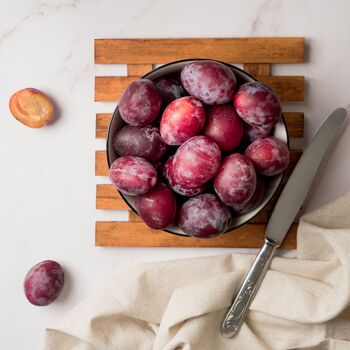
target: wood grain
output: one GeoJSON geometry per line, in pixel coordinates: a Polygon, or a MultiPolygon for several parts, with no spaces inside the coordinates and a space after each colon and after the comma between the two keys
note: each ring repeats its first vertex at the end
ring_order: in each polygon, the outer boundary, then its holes
{"type": "Polygon", "coordinates": [[[304,113],[302,112],[285,112],[283,113],[287,127],[289,137],[292,138],[302,138],[304,135],[304,113]]]}
{"type": "Polygon", "coordinates": [[[107,137],[108,130],[112,114],[110,113],[97,113],[96,116],[96,124],[95,135],[96,139],[106,139],[107,137]]]}
{"type": "MultiPolygon", "coordinates": [[[[304,101],[304,77],[300,76],[256,76],[257,79],[269,85],[277,94],[281,100],[290,102],[295,101],[304,101]]],[[[97,76],[95,79],[95,102],[117,102],[125,88],[138,77],[131,77],[123,76],[119,77],[111,76],[97,76]]]]}
{"type": "Polygon", "coordinates": [[[95,176],[108,176],[108,174],[109,170],[105,151],[100,150],[95,152],[95,176]]]}
{"type": "Polygon", "coordinates": [[[264,63],[260,64],[252,63],[247,63],[243,65],[243,69],[247,72],[254,76],[270,76],[270,64],[264,63]]]}
{"type": "MultiPolygon", "coordinates": [[[[191,57],[199,57],[215,59],[231,63],[243,63],[243,68],[258,79],[272,87],[283,101],[290,102],[304,101],[304,76],[271,76],[271,63],[289,63],[304,62],[304,38],[197,38],[194,39],[95,39],[95,64],[127,64],[127,77],[95,77],[95,101],[102,102],[114,102],[118,100],[125,87],[133,81],[151,70],[154,64],[160,64],[191,57]]],[[[215,247],[260,248],[263,243],[264,233],[267,221],[274,207],[283,186],[282,185],[270,203],[248,224],[235,231],[210,240],[202,240],[174,235],[160,231],[155,231],[146,226],[135,212],[131,211],[112,184],[98,184],[96,188],[96,208],[108,210],[128,210],[129,216],[129,222],[96,222],[96,246],[157,247],[215,247]]],[[[289,138],[300,138],[304,136],[304,114],[300,112],[284,112],[289,138]]],[[[111,113],[97,113],[96,118],[96,139],[106,139],[111,116],[111,113]]],[[[95,151],[95,176],[108,176],[108,167],[105,151],[95,151]]],[[[294,224],[284,242],[283,248],[295,248],[297,224],[294,224]]],[[[295,150],[290,152],[290,164],[283,182],[284,184],[301,155],[301,151],[295,150]]]]}
{"type": "Polygon", "coordinates": [[[147,73],[153,69],[153,65],[151,64],[128,64],[127,67],[127,75],[130,76],[135,76],[137,77],[145,75],[147,73]]]}
{"type": "Polygon", "coordinates": [[[264,38],[188,38],[184,39],[180,38],[172,39],[95,39],[95,64],[159,64],[193,57],[215,59],[231,63],[291,63],[304,62],[304,38],[299,37],[279,38],[266,37],[264,38]]]}
{"type": "Polygon", "coordinates": [[[96,209],[111,210],[130,210],[129,206],[125,202],[113,184],[96,184],[96,209]]]}
{"type": "MultiPolygon", "coordinates": [[[[183,237],[162,231],[156,231],[151,229],[142,222],[100,222],[96,222],[95,233],[95,246],[102,246],[137,247],[223,247],[246,248],[259,248],[263,245],[266,226],[265,224],[248,224],[236,230],[212,239],[198,239],[190,237],[183,237]]],[[[283,248],[296,248],[296,237],[297,225],[293,224],[282,245],[283,248]]]]}
{"type": "MultiPolygon", "coordinates": [[[[302,138],[304,135],[304,113],[300,112],[285,112],[284,115],[288,131],[289,137],[292,138],[302,138]]],[[[96,139],[106,139],[109,125],[111,119],[112,113],[96,113],[96,139]]]]}

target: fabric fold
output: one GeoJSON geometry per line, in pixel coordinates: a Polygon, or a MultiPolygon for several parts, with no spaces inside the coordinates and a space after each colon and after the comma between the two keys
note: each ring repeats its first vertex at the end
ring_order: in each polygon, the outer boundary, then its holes
{"type": "Polygon", "coordinates": [[[104,288],[77,306],[58,323],[46,331],[46,350],[111,350],[166,350],[267,349],[343,349],[350,347],[350,192],[337,200],[301,218],[298,233],[297,258],[275,257],[249,310],[247,318],[238,336],[228,340],[221,337],[219,329],[226,312],[244,276],[255,257],[247,254],[228,254],[208,257],[139,265],[117,276],[104,288]]]}

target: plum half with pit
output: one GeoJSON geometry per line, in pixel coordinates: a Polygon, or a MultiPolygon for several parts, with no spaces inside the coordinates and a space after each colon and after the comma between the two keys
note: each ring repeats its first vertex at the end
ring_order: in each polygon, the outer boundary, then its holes
{"type": "Polygon", "coordinates": [[[247,123],[255,126],[277,124],[282,112],[281,104],[277,96],[269,86],[259,82],[248,82],[242,85],[241,85],[237,93],[234,98],[234,106],[239,116],[247,123]]]}
{"type": "Polygon", "coordinates": [[[258,173],[265,176],[274,176],[279,174],[284,171],[287,167],[289,163],[289,152],[287,144],[274,137],[267,137],[262,139],[254,141],[253,143],[248,146],[245,152],[246,156],[251,159],[258,173]]]}
{"type": "Polygon", "coordinates": [[[116,159],[111,165],[109,173],[109,177],[112,183],[123,193],[133,196],[145,194],[151,190],[157,183],[157,172],[153,165],[143,158],[134,156],[123,156],[116,159]]]}
{"type": "Polygon", "coordinates": [[[231,206],[234,210],[242,208],[252,197],[256,188],[256,173],[252,161],[247,157],[237,152],[226,157],[223,162],[214,180],[214,188],[219,197],[224,204],[231,206]]]}
{"type": "Polygon", "coordinates": [[[172,224],[175,218],[176,210],[176,203],[174,195],[172,191],[168,186],[163,183],[158,183],[151,191],[143,195],[137,196],[135,202],[136,210],[140,216],[148,226],[154,229],[163,229],[167,227],[172,224]]]}
{"type": "Polygon", "coordinates": [[[172,77],[168,76],[167,76],[156,79],[154,82],[156,86],[160,91],[162,98],[164,104],[167,105],[173,101],[174,100],[182,97],[186,95],[186,93],[180,82],[176,79],[172,77]]]}
{"type": "Polygon", "coordinates": [[[175,100],[169,104],[163,113],[160,125],[160,132],[163,139],[168,145],[180,145],[187,140],[200,133],[204,126],[206,117],[205,110],[201,102],[197,99],[191,96],[186,96],[175,100]]]}
{"type": "Polygon", "coordinates": [[[178,225],[186,234],[200,238],[210,238],[225,232],[230,226],[232,218],[229,208],[222,203],[214,194],[207,193],[188,199],[182,206],[179,213],[178,225]]]}
{"type": "Polygon", "coordinates": [[[206,188],[204,184],[198,187],[190,188],[184,188],[179,185],[174,179],[173,172],[173,160],[174,156],[170,156],[166,162],[163,167],[163,176],[167,181],[172,189],[177,193],[183,196],[191,197],[199,194],[204,193],[206,188]]]}
{"type": "Polygon", "coordinates": [[[9,108],[13,116],[19,121],[23,124],[29,127],[34,128],[40,128],[44,126],[53,120],[54,116],[54,107],[52,102],[49,97],[39,90],[32,88],[25,88],[14,93],[11,97],[9,103],[9,108]]]}
{"type": "Polygon", "coordinates": [[[161,137],[158,127],[147,126],[145,127],[137,127],[128,125],[116,132],[113,141],[113,146],[116,152],[121,156],[126,156],[128,155],[141,157],[153,162],[158,161],[165,153],[167,149],[167,146],[161,137]]]}
{"type": "Polygon", "coordinates": [[[127,124],[134,126],[144,126],[154,121],[154,120],[158,115],[160,111],[162,100],[160,91],[158,89],[150,79],[138,79],[131,83],[124,91],[120,99],[119,106],[119,111],[122,118],[127,124]]]}
{"type": "Polygon", "coordinates": [[[191,62],[183,68],[181,72],[181,80],[184,87],[191,95],[196,97],[206,104],[210,105],[227,103],[232,100],[236,84],[236,78],[234,72],[227,66],[219,62],[207,60],[191,62]]]}
{"type": "Polygon", "coordinates": [[[221,161],[221,153],[217,144],[210,138],[206,136],[195,136],[184,143],[179,147],[175,154],[173,162],[173,174],[175,182],[184,188],[196,188],[204,184],[214,177],[219,168],[221,161]]]}
{"type": "Polygon", "coordinates": [[[229,104],[224,104],[222,105],[217,105],[210,108],[207,114],[207,118],[206,123],[203,134],[212,138],[218,145],[222,151],[233,151],[240,143],[242,139],[243,135],[243,123],[242,119],[238,116],[234,108],[229,104]]]}
{"type": "Polygon", "coordinates": [[[51,260],[46,260],[37,264],[30,269],[27,274],[24,281],[24,291],[26,297],[31,304],[38,306],[46,306],[55,301],[62,291],[64,284],[64,271],[58,262],[51,260]]]}

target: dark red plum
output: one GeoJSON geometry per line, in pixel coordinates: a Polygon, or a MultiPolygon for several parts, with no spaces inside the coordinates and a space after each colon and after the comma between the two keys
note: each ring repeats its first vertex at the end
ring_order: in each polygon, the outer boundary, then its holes
{"type": "Polygon", "coordinates": [[[276,124],[279,120],[282,111],[281,104],[277,96],[269,86],[259,82],[249,82],[240,86],[238,91],[234,98],[234,105],[237,112],[240,117],[249,124],[257,126],[276,124]]]}
{"type": "Polygon", "coordinates": [[[201,186],[214,177],[219,168],[221,160],[221,153],[219,148],[215,142],[211,138],[204,136],[195,136],[187,141],[179,147],[175,154],[173,162],[173,175],[175,182],[184,188],[195,188],[201,186]]]}
{"type": "Polygon", "coordinates": [[[163,167],[163,176],[168,182],[171,188],[177,193],[183,196],[191,197],[205,192],[206,187],[203,185],[198,187],[192,188],[184,188],[179,185],[174,179],[173,172],[173,160],[174,156],[171,156],[166,162],[163,167]]]}
{"type": "Polygon", "coordinates": [[[119,111],[122,118],[127,124],[134,126],[144,126],[150,123],[158,116],[161,106],[162,100],[160,91],[158,89],[150,79],[140,79],[133,82],[124,90],[119,103],[119,111]]]}
{"type": "Polygon", "coordinates": [[[160,132],[163,139],[168,145],[180,145],[190,138],[200,133],[204,126],[206,116],[204,108],[201,102],[195,98],[190,96],[186,96],[175,100],[169,104],[163,113],[160,125],[160,132]]]}
{"type": "Polygon", "coordinates": [[[202,194],[192,198],[185,202],[182,206],[179,213],[178,225],[186,234],[200,238],[210,238],[225,232],[230,226],[232,218],[229,208],[222,203],[214,194],[202,194]]]}
{"type": "Polygon", "coordinates": [[[134,196],[144,194],[148,192],[156,185],[157,179],[157,173],[153,165],[143,158],[132,156],[122,156],[114,161],[109,172],[109,177],[112,183],[123,193],[134,196]]]}
{"type": "Polygon", "coordinates": [[[219,62],[206,60],[207,61],[199,61],[190,63],[183,68],[181,72],[181,80],[184,87],[191,95],[198,98],[206,104],[210,105],[227,103],[232,100],[236,84],[236,78],[234,72],[227,66],[219,62]]]}
{"type": "Polygon", "coordinates": [[[172,77],[162,77],[154,81],[156,87],[160,90],[164,104],[167,105],[173,101],[173,100],[177,99],[186,95],[186,93],[184,89],[179,81],[172,77]]]}
{"type": "Polygon", "coordinates": [[[121,156],[126,156],[128,155],[141,157],[153,162],[158,161],[165,153],[167,149],[167,146],[162,139],[158,128],[150,126],[143,127],[125,126],[116,133],[113,140],[113,146],[116,152],[121,156]]]}
{"type": "Polygon", "coordinates": [[[250,143],[254,142],[256,140],[264,138],[268,136],[271,132],[274,126],[274,124],[270,124],[258,126],[251,125],[249,124],[245,124],[244,127],[244,136],[246,140],[250,143]]]}
{"type": "Polygon", "coordinates": [[[207,118],[206,123],[203,134],[212,138],[218,145],[222,151],[233,151],[240,143],[242,139],[243,135],[243,121],[237,114],[233,107],[229,104],[224,104],[211,107],[207,114],[207,118]]]}
{"type": "Polygon", "coordinates": [[[265,176],[274,176],[284,171],[287,167],[289,163],[289,151],[287,145],[283,142],[274,137],[267,137],[262,139],[254,141],[253,143],[248,146],[245,152],[246,156],[251,159],[258,173],[265,176]]]}
{"type": "Polygon", "coordinates": [[[176,210],[176,203],[174,195],[172,191],[168,186],[163,183],[158,183],[151,191],[143,195],[137,196],[135,203],[136,209],[139,215],[144,221],[148,226],[154,229],[163,229],[172,224],[175,218],[176,210]]]}
{"type": "Polygon", "coordinates": [[[234,211],[238,214],[242,215],[250,212],[257,208],[262,202],[264,198],[265,192],[265,187],[266,189],[265,183],[261,177],[257,177],[256,188],[253,195],[249,201],[240,206],[238,205],[235,206],[234,211]]]}
{"type": "Polygon", "coordinates": [[[48,305],[58,298],[63,288],[64,284],[64,272],[60,264],[55,261],[51,260],[46,260],[37,264],[30,269],[27,274],[24,281],[24,289],[25,295],[29,302],[37,306],[44,306],[48,305]]]}
{"type": "Polygon", "coordinates": [[[214,189],[223,203],[234,208],[240,208],[246,204],[250,200],[254,193],[256,186],[256,173],[253,164],[250,159],[245,156],[238,153],[235,153],[226,157],[223,162],[214,180],[214,189]]]}

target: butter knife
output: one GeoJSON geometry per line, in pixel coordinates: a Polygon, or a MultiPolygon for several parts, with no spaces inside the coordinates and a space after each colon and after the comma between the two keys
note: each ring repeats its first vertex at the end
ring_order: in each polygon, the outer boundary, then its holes
{"type": "Polygon", "coordinates": [[[237,295],[222,324],[221,329],[222,336],[226,338],[230,338],[236,335],[239,331],[249,307],[252,302],[276,251],[284,239],[292,223],[303,204],[322,161],[334,138],[337,132],[344,121],[347,113],[344,108],[339,108],[331,113],[316,132],[307,148],[301,157],[286,184],[279,198],[268,223],[265,235],[265,243],[254,261],[239,290],[237,295]]]}

